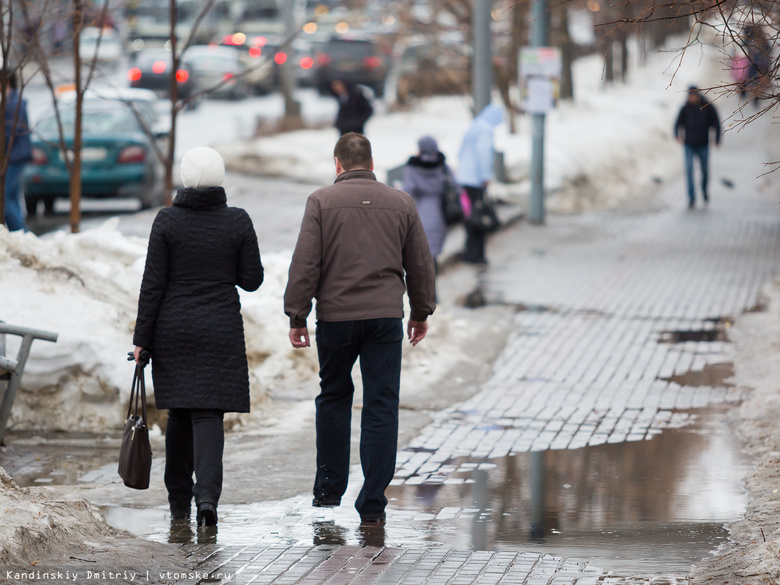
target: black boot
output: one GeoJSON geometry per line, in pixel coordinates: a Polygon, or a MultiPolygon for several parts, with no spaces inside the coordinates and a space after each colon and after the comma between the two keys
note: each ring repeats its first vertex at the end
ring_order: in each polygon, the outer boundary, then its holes
{"type": "Polygon", "coordinates": [[[216,526],[218,521],[216,507],[213,503],[202,503],[197,505],[197,526],[216,526]]]}

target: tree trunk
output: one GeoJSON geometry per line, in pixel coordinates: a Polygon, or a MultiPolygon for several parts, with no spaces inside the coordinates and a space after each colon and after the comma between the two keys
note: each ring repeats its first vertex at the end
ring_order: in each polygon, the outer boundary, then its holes
{"type": "Polygon", "coordinates": [[[628,73],[629,62],[628,39],[628,35],[625,28],[621,27],[618,33],[618,37],[620,45],[621,56],[620,61],[620,77],[622,82],[626,82],[628,73]]]}
{"type": "Polygon", "coordinates": [[[607,45],[604,53],[604,57],[605,63],[604,67],[605,83],[612,83],[614,80],[614,58],[613,43],[612,39],[608,38],[606,40],[607,45]]]}
{"type": "Polygon", "coordinates": [[[169,6],[171,54],[171,61],[172,69],[170,79],[171,121],[171,125],[168,142],[168,151],[165,163],[165,195],[164,202],[166,206],[172,205],[172,196],[174,188],[173,179],[173,168],[175,152],[176,132],[177,116],[179,111],[178,96],[178,83],[176,78],[176,74],[179,64],[179,58],[177,54],[177,39],[176,35],[177,13],[177,4],[176,0],[170,0],[169,6]]]}
{"type": "Polygon", "coordinates": [[[572,68],[574,57],[574,46],[569,33],[568,24],[568,5],[564,4],[561,9],[560,34],[560,46],[562,62],[562,72],[560,94],[560,99],[574,99],[574,94],[573,75],[572,68]]]}
{"type": "Polygon", "coordinates": [[[76,99],[73,143],[72,145],[73,159],[70,176],[70,227],[72,233],[79,233],[81,214],[80,206],[81,198],[81,167],[83,95],[83,90],[81,86],[81,62],[79,53],[80,37],[83,15],[83,0],[73,0],[74,4],[73,20],[74,24],[73,47],[73,58],[74,66],[76,99]]]}

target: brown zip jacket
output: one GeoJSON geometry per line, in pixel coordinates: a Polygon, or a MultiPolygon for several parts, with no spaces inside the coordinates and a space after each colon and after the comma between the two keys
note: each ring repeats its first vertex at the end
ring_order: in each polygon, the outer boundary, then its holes
{"type": "Polygon", "coordinates": [[[413,199],[407,194],[378,182],[373,172],[366,170],[350,170],[339,175],[334,185],[319,189],[308,198],[299,236],[292,260],[284,301],[285,313],[289,316],[291,329],[305,327],[307,317],[311,311],[313,298],[317,298],[316,315],[319,321],[344,321],[403,317],[403,293],[408,286],[412,320],[424,322],[435,309],[435,269],[427,240],[413,199]]]}

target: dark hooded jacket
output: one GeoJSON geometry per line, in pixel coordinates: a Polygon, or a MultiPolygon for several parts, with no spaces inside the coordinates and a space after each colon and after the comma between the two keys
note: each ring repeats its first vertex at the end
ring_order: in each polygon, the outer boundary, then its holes
{"type": "Polygon", "coordinates": [[[139,300],[134,343],[151,351],[156,408],[192,408],[242,412],[249,412],[249,383],[243,324],[237,286],[248,291],[255,291],[263,282],[263,272],[256,235],[250,218],[244,210],[227,206],[225,191],[220,186],[201,189],[186,188],[179,190],[172,207],[162,209],[158,214],[152,228],[139,300]]]}
{"type": "Polygon", "coordinates": [[[685,144],[693,147],[709,146],[710,130],[714,130],[715,143],[720,144],[721,129],[720,122],[715,107],[700,95],[700,104],[686,103],[681,109],[675,124],[674,134],[677,138],[682,131],[685,144]]]}
{"type": "Polygon", "coordinates": [[[339,108],[336,120],[334,125],[339,130],[342,135],[351,132],[356,132],[364,135],[364,125],[373,113],[373,109],[368,99],[360,88],[352,84],[344,83],[347,89],[346,93],[344,97],[333,94],[339,102],[339,108]]]}

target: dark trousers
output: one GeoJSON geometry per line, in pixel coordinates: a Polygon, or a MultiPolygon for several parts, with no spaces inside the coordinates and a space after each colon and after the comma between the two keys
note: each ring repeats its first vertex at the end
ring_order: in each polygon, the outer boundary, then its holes
{"type": "MultiPolygon", "coordinates": [[[[467,223],[465,227],[466,231],[466,240],[463,260],[467,262],[481,262],[485,260],[485,233],[471,228],[467,223]]],[[[484,200],[484,188],[480,188],[468,186],[464,186],[472,205],[476,202],[484,200]]]]}
{"type": "Polygon", "coordinates": [[[354,387],[351,374],[353,366],[359,356],[363,385],[363,406],[361,416],[360,458],[365,481],[354,506],[364,519],[375,519],[383,513],[388,501],[384,494],[394,475],[397,449],[401,358],[403,331],[402,320],[397,317],[355,321],[317,322],[316,339],[320,367],[321,391],[316,400],[316,426],[317,468],[314,486],[314,497],[323,500],[339,500],[347,488],[350,458],[351,414],[354,387]]]}
{"type": "Polygon", "coordinates": [[[171,511],[189,512],[193,495],[197,504],[210,503],[217,505],[221,494],[223,475],[222,459],[224,444],[223,411],[206,409],[169,409],[166,430],[166,462],[164,478],[171,511]],[[194,471],[196,482],[192,482],[194,471]]]}

